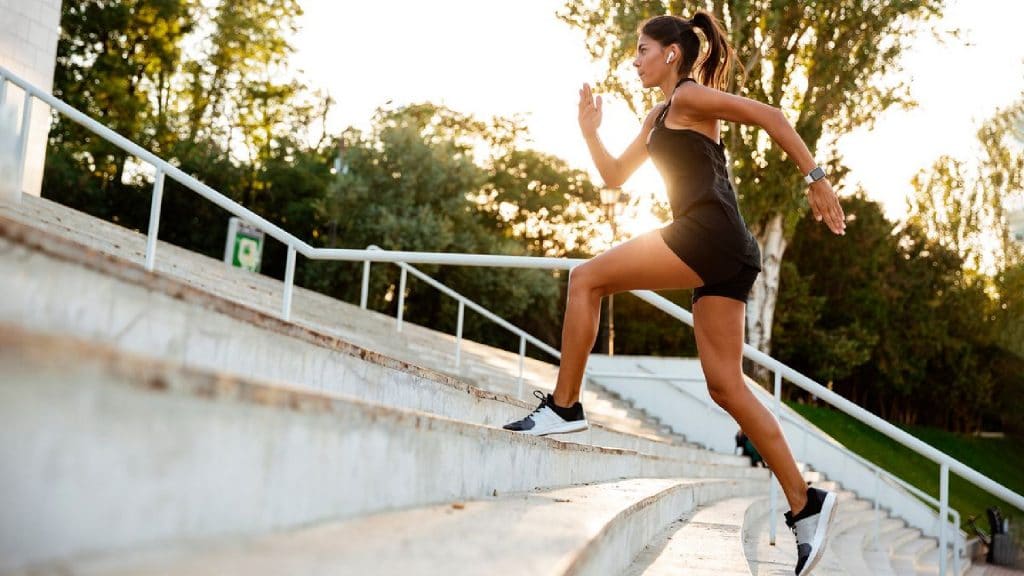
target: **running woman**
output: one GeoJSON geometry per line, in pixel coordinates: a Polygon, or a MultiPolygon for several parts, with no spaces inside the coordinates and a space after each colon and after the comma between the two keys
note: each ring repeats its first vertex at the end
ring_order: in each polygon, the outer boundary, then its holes
{"type": "Polygon", "coordinates": [[[669,15],[654,17],[640,26],[634,65],[644,88],[660,88],[665,100],[649,112],[637,137],[617,159],[608,152],[597,134],[602,118],[602,100],[585,83],[579,93],[578,120],[585,141],[606,186],[619,187],[649,156],[664,178],[674,220],[662,229],[643,234],[583,263],[571,270],[562,336],[562,354],[555,392],[547,395],[536,392],[541,404],[530,415],[503,428],[534,435],[578,432],[589,427],[578,397],[588,356],[597,336],[602,298],[620,292],[639,290],[693,289],[692,311],[699,357],[711,397],[737,421],[777,476],[791,508],[784,516],[798,543],[797,576],[808,574],[821,557],[836,508],[836,494],[806,486],[778,422],[745,385],[741,367],[746,300],[761,267],[761,252],[738,210],[737,199],[728,176],[725,152],[720,137],[720,120],[761,126],[796,164],[808,183],[807,197],[815,218],[836,234],[845,234],[844,216],[836,195],[804,142],[778,108],[723,91],[737,57],[713,15],[700,10],[690,19],[669,15]],[[707,44],[703,59],[699,31],[707,44]]]}

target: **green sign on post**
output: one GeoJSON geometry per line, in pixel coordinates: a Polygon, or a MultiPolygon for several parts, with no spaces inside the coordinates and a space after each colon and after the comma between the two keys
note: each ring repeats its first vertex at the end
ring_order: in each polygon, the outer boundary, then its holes
{"type": "Polygon", "coordinates": [[[224,262],[232,266],[255,272],[260,270],[264,232],[248,224],[235,216],[229,219],[229,225],[225,249],[224,262]]]}

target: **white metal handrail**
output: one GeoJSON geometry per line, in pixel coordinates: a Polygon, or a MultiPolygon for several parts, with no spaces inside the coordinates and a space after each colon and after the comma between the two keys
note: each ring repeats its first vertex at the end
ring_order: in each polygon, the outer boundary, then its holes
{"type": "MultiPolygon", "coordinates": [[[[0,66],[0,107],[5,105],[8,94],[6,83],[11,82],[24,90],[18,164],[18,191],[23,189],[24,165],[33,99],[37,99],[129,153],[153,166],[156,171],[147,241],[146,269],[154,269],[164,176],[167,175],[220,207],[252,224],[288,247],[281,317],[290,319],[296,251],[310,259],[374,262],[383,262],[570,270],[584,261],[579,259],[408,252],[377,250],[332,249],[314,248],[98,122],[0,66]]],[[[749,345],[744,343],[743,356],[774,373],[775,412],[778,417],[781,404],[781,383],[785,379],[871,427],[939,464],[940,468],[940,517],[948,518],[948,483],[951,470],[970,482],[1024,510],[1024,497],[845,399],[797,371],[749,345]]],[[[633,291],[636,296],[692,327],[693,319],[690,312],[651,291],[633,291]]],[[[946,550],[946,530],[940,527],[940,550],[946,550]]],[[[945,554],[940,554],[940,574],[945,574],[945,554]]],[[[776,519],[772,513],[772,529],[776,519]]]]}
{"type": "MultiPolygon", "coordinates": [[[[459,302],[457,325],[456,348],[456,369],[461,366],[462,337],[465,307],[468,307],[495,323],[520,337],[519,366],[517,397],[522,399],[523,393],[525,353],[527,343],[532,344],[541,350],[557,359],[561,358],[560,352],[546,343],[500,317],[475,302],[405,262],[395,262],[401,269],[396,327],[397,331],[402,332],[407,274],[411,274],[459,302]]],[[[364,263],[362,290],[360,300],[362,309],[367,309],[367,302],[370,268],[370,260],[364,263]]],[[[366,250],[382,251],[378,246],[370,245],[366,250]]]]}

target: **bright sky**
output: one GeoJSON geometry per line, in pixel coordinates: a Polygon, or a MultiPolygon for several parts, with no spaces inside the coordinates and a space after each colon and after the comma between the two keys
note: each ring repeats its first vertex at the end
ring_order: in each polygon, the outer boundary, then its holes
{"type": "MultiPolygon", "coordinates": [[[[327,91],[338,101],[328,121],[332,134],[347,126],[366,128],[374,110],[390,100],[393,105],[429,101],[481,117],[524,114],[535,148],[565,159],[572,166],[588,170],[596,182],[600,181],[575,122],[579,85],[598,80],[599,68],[585,52],[582,35],[554,17],[563,0],[522,0],[514,4],[461,0],[393,0],[389,2],[338,2],[334,0],[300,0],[304,11],[294,65],[304,70],[310,85],[327,91]]],[[[882,115],[873,131],[862,130],[843,136],[838,145],[852,171],[848,184],[862,183],[871,197],[882,202],[890,218],[902,218],[912,176],[944,153],[969,158],[979,123],[1024,93],[1024,47],[1018,27],[1024,19],[1024,3],[1017,0],[950,0],[941,28],[962,27],[964,40],[943,45],[928,33],[919,38],[903,60],[919,107],[911,111],[891,110],[882,115]]],[[[612,154],[623,150],[640,129],[640,122],[620,99],[606,97],[601,137],[612,154]]],[[[623,188],[638,198],[665,198],[664,186],[649,161],[623,188]]],[[[641,217],[622,224],[628,237],[652,228],[660,222],[646,214],[641,201],[641,217]]]]}

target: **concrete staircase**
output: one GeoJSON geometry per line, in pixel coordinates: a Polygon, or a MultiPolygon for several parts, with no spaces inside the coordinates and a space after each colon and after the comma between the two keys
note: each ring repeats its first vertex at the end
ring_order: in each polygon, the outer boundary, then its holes
{"type": "MultiPolygon", "coordinates": [[[[25,197],[21,204],[0,206],[0,458],[0,574],[485,574],[520,571],[530,574],[792,574],[796,547],[780,518],[777,547],[766,544],[768,474],[741,457],[700,449],[617,396],[595,386],[584,392],[592,429],[576,434],[541,439],[508,433],[499,426],[535,407],[517,396],[518,355],[465,341],[460,369],[454,369],[455,338],[407,322],[398,334],[392,318],[296,288],[291,321],[280,320],[281,284],[161,242],[153,274],[142,269],[145,237],[38,198],[25,197]]],[[[874,509],[844,491],[838,527],[818,574],[927,573],[929,544],[894,520],[883,520],[886,548],[873,546],[874,509]]],[[[525,390],[550,390],[558,367],[527,358],[525,390]]],[[[822,476],[808,471],[807,480],[824,484],[822,476]]]]}

